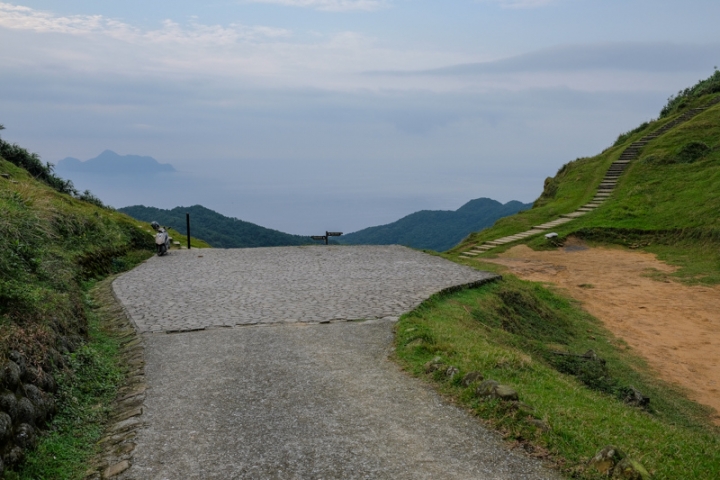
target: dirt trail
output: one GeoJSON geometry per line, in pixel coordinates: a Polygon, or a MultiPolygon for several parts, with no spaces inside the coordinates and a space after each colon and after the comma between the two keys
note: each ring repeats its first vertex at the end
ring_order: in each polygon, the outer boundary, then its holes
{"type": "Polygon", "coordinates": [[[685,387],[694,401],[716,408],[715,423],[720,423],[720,310],[720,286],[688,286],[674,282],[653,280],[646,275],[654,271],[670,273],[676,269],[660,261],[652,254],[613,248],[588,248],[575,239],[558,251],[534,251],[525,245],[515,246],[495,259],[483,260],[505,266],[514,274],[523,279],[551,283],[565,289],[570,296],[582,302],[586,310],[603,322],[608,329],[623,339],[648,361],[663,379],[685,387]]]}

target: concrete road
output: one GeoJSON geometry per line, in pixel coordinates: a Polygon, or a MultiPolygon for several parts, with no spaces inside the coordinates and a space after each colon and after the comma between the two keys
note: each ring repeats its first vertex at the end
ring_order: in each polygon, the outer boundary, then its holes
{"type": "MultiPolygon", "coordinates": [[[[407,375],[388,359],[392,346],[392,328],[398,315],[435,291],[458,284],[482,281],[491,276],[401,247],[314,247],[310,248],[259,249],[271,252],[219,250],[173,253],[174,259],[156,258],[116,281],[116,291],[139,325],[144,318],[177,333],[145,333],[147,392],[142,419],[147,426],[139,431],[132,467],[119,477],[125,479],[536,479],[559,478],[536,460],[506,449],[498,435],[483,428],[476,419],[441,399],[431,388],[407,375]],[[266,290],[274,302],[264,302],[266,319],[212,328],[213,295],[184,302],[194,313],[195,324],[183,323],[206,330],[187,332],[150,309],[151,304],[133,305],[129,292],[143,292],[139,285],[150,285],[160,271],[171,278],[191,269],[198,264],[197,285],[205,279],[228,278],[222,270],[249,275],[229,283],[245,287],[237,291],[227,287],[224,293],[234,299],[223,304],[230,318],[248,318],[243,295],[266,290]],[[340,274],[332,278],[338,300],[316,291],[315,275],[337,270],[348,272],[346,283],[340,274]],[[281,296],[284,269],[277,266],[288,264],[313,276],[303,281],[301,272],[292,274],[294,292],[281,296]],[[274,267],[261,264],[282,257],[274,267]],[[358,321],[336,321],[351,314],[358,321]],[[303,270],[303,263],[316,266],[303,270]]],[[[174,305],[181,301],[186,287],[180,281],[153,292],[158,305],[174,305]]]]}

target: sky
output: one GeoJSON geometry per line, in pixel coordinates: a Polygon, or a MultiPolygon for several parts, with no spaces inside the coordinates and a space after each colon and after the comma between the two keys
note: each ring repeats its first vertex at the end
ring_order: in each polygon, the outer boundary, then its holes
{"type": "Polygon", "coordinates": [[[715,0],[435,0],[117,0],[32,0],[0,3],[0,122],[4,140],[17,143],[54,164],[66,156],[87,160],[108,149],[118,153],[150,156],[177,169],[175,174],[156,177],[79,175],[70,179],[115,207],[142,204],[165,208],[200,204],[231,216],[295,234],[317,234],[327,230],[348,232],[390,222],[420,209],[456,209],[475,197],[531,202],[540,194],[544,180],[569,161],[601,152],[622,133],[656,116],[670,95],[710,75],[720,62],[720,3],[715,0]]]}

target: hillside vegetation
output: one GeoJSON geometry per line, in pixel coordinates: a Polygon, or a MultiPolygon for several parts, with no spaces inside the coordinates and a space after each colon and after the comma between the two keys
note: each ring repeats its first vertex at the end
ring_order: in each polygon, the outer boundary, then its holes
{"type": "Polygon", "coordinates": [[[380,245],[397,244],[419,249],[428,249],[438,251],[445,251],[452,247],[472,232],[488,227],[500,218],[516,213],[521,210],[529,209],[532,205],[514,201],[504,204],[488,198],[478,198],[470,201],[455,211],[435,211],[425,210],[413,213],[390,224],[372,227],[348,234],[339,239],[339,243],[356,245],[361,244],[380,245]]]}
{"type": "MultiPolygon", "coordinates": [[[[400,364],[496,427],[508,441],[537,456],[553,460],[571,478],[597,479],[608,478],[587,465],[591,457],[606,445],[614,445],[645,466],[653,479],[704,479],[720,477],[720,429],[712,423],[713,413],[706,407],[690,401],[683,390],[660,379],[637,354],[574,301],[547,285],[520,280],[504,272],[502,280],[480,288],[435,297],[397,323],[396,356],[400,364]],[[474,371],[517,390],[521,403],[480,399],[474,391],[478,384],[463,385],[461,376],[474,371]],[[448,376],[443,369],[428,373],[428,361],[456,367],[460,374],[448,376]],[[633,403],[635,389],[651,398],[648,405],[633,403]]],[[[720,284],[720,103],[650,141],[623,173],[609,200],[590,213],[555,228],[560,243],[572,234],[595,244],[616,244],[655,253],[663,260],[681,267],[673,276],[685,283],[720,284]]],[[[497,247],[472,259],[461,259],[458,254],[476,244],[525,231],[570,212],[591,201],[608,167],[628,145],[680,116],[689,109],[702,106],[720,96],[720,71],[669,99],[658,118],[618,137],[616,143],[596,156],[571,161],[545,182],[544,190],[531,209],[498,220],[492,227],[472,234],[443,257],[485,270],[501,271],[499,266],[481,261],[522,242],[536,249],[558,248],[540,235],[497,247]]]]}
{"type": "Polygon", "coordinates": [[[139,205],[126,207],[118,210],[140,220],[148,222],[155,221],[181,232],[186,231],[186,213],[190,213],[191,221],[191,234],[203,239],[216,248],[243,248],[305,245],[315,243],[308,237],[288,234],[234,218],[228,217],[200,205],[188,207],[179,207],[169,210],[139,205]]]}
{"type": "MultiPolygon", "coordinates": [[[[683,268],[675,276],[688,282],[720,283],[720,255],[717,247],[720,242],[720,103],[687,121],[677,126],[647,144],[621,177],[611,197],[598,208],[587,214],[554,230],[562,237],[576,235],[594,241],[632,245],[658,254],[660,258],[683,268]]],[[[701,95],[696,92],[720,92],[720,72],[716,72],[712,77],[670,99],[660,119],[643,124],[640,128],[622,135],[616,144],[595,157],[578,159],[563,166],[554,177],[546,179],[543,193],[531,209],[500,220],[492,227],[471,235],[452,251],[457,252],[470,245],[520,232],[573,211],[591,200],[607,168],[629,144],[674,119],[688,109],[704,105],[720,95],[716,93],[701,95]]],[[[543,237],[539,236],[527,243],[534,248],[548,247],[543,237]]],[[[504,249],[492,249],[491,255],[504,249]]]]}
{"type": "Polygon", "coordinates": [[[89,192],[78,193],[71,183],[56,176],[51,165],[43,164],[37,156],[0,139],[0,287],[0,474],[17,469],[37,444],[45,441],[43,431],[65,425],[74,448],[64,451],[76,464],[93,452],[93,445],[101,431],[97,424],[107,412],[98,406],[98,399],[114,397],[116,373],[103,355],[104,347],[93,342],[96,337],[88,320],[90,316],[86,294],[95,279],[128,269],[152,255],[155,247],[149,226],[104,206],[100,200],[89,192]],[[95,409],[80,412],[77,402],[87,402],[95,409]],[[83,419],[96,423],[94,428],[87,428],[83,419]],[[84,378],[90,383],[79,385],[79,378],[84,378]]]}

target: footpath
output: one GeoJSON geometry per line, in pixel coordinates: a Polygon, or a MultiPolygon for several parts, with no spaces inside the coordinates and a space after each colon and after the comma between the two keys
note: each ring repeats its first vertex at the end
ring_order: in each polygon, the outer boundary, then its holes
{"type": "Polygon", "coordinates": [[[141,335],[145,353],[145,388],[137,415],[127,420],[133,431],[107,438],[121,438],[119,463],[109,466],[104,475],[122,479],[553,479],[560,477],[533,458],[506,448],[498,434],[485,429],[478,420],[442,399],[428,386],[404,373],[388,357],[392,351],[393,327],[398,317],[439,291],[492,281],[496,276],[402,247],[314,247],[173,251],[168,257],[154,258],[114,281],[114,290],[141,335]]]}

